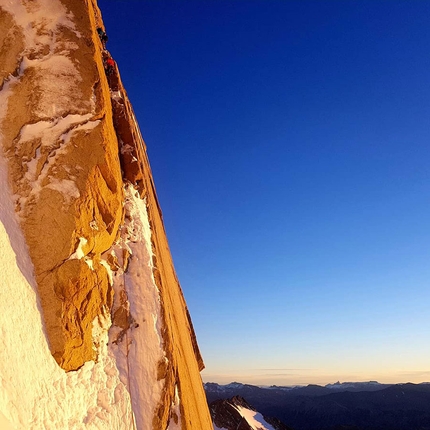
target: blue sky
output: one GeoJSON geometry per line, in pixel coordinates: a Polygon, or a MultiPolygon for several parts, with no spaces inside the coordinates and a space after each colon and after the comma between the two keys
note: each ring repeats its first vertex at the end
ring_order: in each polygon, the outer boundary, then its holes
{"type": "Polygon", "coordinates": [[[109,38],[108,47],[117,61],[146,142],[175,265],[189,307],[206,364],[203,380],[225,383],[235,380],[258,384],[294,384],[376,379],[382,382],[430,381],[430,328],[430,226],[429,161],[430,121],[430,37],[428,27],[430,2],[419,1],[193,0],[99,0],[109,38]]]}

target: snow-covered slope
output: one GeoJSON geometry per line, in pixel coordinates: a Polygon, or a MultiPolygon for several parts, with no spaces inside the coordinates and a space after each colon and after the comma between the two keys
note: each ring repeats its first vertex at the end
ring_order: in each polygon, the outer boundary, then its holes
{"type": "Polygon", "coordinates": [[[0,4],[0,185],[0,428],[27,429],[191,429],[206,430],[212,427],[199,372],[203,366],[186,306],[174,270],[143,140],[116,66],[106,74],[106,58],[110,57],[96,30],[104,26],[95,0],[8,0],[0,4]]]}
{"type": "Polygon", "coordinates": [[[215,401],[210,405],[210,409],[213,421],[214,430],[239,430],[292,430],[276,419],[272,419],[265,417],[260,413],[256,411],[253,407],[249,405],[245,399],[239,396],[235,396],[230,399],[220,400],[215,401]]]}
{"type": "Polygon", "coordinates": [[[249,426],[253,430],[275,430],[275,428],[267,422],[261,414],[251,409],[241,406],[236,406],[237,409],[240,415],[245,419],[249,426]]]}

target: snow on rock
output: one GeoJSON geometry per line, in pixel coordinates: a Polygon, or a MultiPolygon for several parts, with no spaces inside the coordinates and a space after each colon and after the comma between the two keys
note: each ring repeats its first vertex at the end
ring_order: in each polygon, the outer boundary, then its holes
{"type": "Polygon", "coordinates": [[[171,412],[171,416],[167,430],[181,430],[182,427],[181,424],[180,401],[177,384],[175,387],[175,395],[174,399],[172,403],[171,412]]]}
{"type": "Polygon", "coordinates": [[[213,426],[214,430],[219,430],[223,429],[230,430],[242,429],[251,430],[275,430],[288,429],[288,427],[278,420],[269,418],[270,417],[265,418],[262,414],[258,412],[241,396],[235,396],[230,399],[219,399],[214,401],[209,405],[213,422],[213,426]]]}
{"type": "MultiPolygon", "coordinates": [[[[19,67],[15,74],[7,77],[0,92],[0,123],[6,115],[9,107],[8,100],[18,87],[31,87],[27,103],[31,109],[31,120],[23,124],[13,146],[6,142],[4,146],[11,149],[22,164],[22,168],[25,173],[24,177],[19,181],[21,188],[27,191],[31,188],[31,194],[38,194],[44,186],[62,193],[67,206],[80,196],[79,190],[72,183],[76,178],[72,177],[67,181],[55,177],[56,172],[53,168],[61,156],[67,153],[71,135],[79,131],[89,132],[100,124],[99,120],[91,120],[94,115],[94,97],[85,97],[80,88],[83,79],[78,67],[80,61],[75,57],[80,45],[64,38],[65,29],[74,33],[75,37],[81,37],[75,26],[73,14],[58,0],[37,0],[27,3],[20,0],[10,0],[0,5],[2,9],[11,15],[15,23],[21,28],[25,43],[22,51],[17,59],[19,67]],[[33,153],[32,157],[28,156],[29,151],[33,153]]],[[[21,208],[25,206],[29,196],[17,198],[21,208]]]]}
{"type": "MultiPolygon", "coordinates": [[[[35,0],[26,4],[20,0],[10,0],[1,4],[2,9],[11,14],[16,24],[21,27],[25,42],[25,48],[21,55],[18,79],[12,80],[14,84],[23,79],[31,78],[35,83],[33,92],[37,97],[35,114],[42,118],[61,117],[69,112],[71,100],[77,101],[83,97],[77,85],[82,79],[74,63],[70,57],[70,53],[79,48],[78,44],[68,41],[59,40],[59,34],[67,29],[79,36],[73,21],[73,16],[59,0],[35,0]]],[[[86,107],[91,107],[89,102],[86,107]]]]}
{"type": "Polygon", "coordinates": [[[79,242],[75,252],[69,257],[69,260],[76,259],[81,259],[85,257],[85,253],[83,249],[84,246],[87,245],[88,241],[86,238],[82,237],[80,237],[79,240],[79,242]]]}
{"type": "MultiPolygon", "coordinates": [[[[58,179],[52,173],[59,170],[59,161],[61,157],[66,155],[70,145],[73,134],[82,131],[87,133],[99,125],[100,121],[90,121],[92,114],[84,115],[71,115],[51,121],[41,121],[31,124],[27,124],[23,127],[15,145],[15,152],[19,152],[22,147],[30,142],[35,141],[40,142],[35,145],[34,157],[30,159],[22,157],[22,165],[26,172],[22,181],[22,186],[30,189],[29,197],[39,194],[43,187],[49,188],[58,191],[63,195],[65,202],[69,205],[75,200],[80,197],[80,192],[75,182],[76,177],[69,174],[67,179],[58,179]]],[[[21,199],[21,206],[23,206],[21,199]]]]}
{"type": "Polygon", "coordinates": [[[75,25],[71,19],[71,15],[60,1],[56,0],[40,0],[32,1],[31,5],[27,5],[19,0],[9,0],[2,3],[1,7],[11,14],[15,20],[23,29],[26,41],[26,45],[34,49],[44,44],[49,41],[49,34],[56,31],[61,26],[67,27],[75,31],[75,25]],[[29,26],[29,22],[38,22],[38,26],[29,26]]]}
{"type": "Polygon", "coordinates": [[[54,190],[60,193],[64,199],[67,205],[70,205],[72,201],[78,199],[80,196],[80,192],[76,185],[75,181],[68,179],[63,179],[61,180],[51,181],[46,187],[54,190]]]}
{"type": "Polygon", "coordinates": [[[115,257],[120,264],[120,268],[113,273],[113,285],[115,293],[115,301],[113,311],[113,325],[110,331],[111,348],[118,361],[122,380],[127,386],[131,394],[132,403],[136,412],[136,422],[139,429],[152,430],[152,418],[159,403],[164,385],[164,380],[159,378],[159,370],[164,364],[166,360],[163,348],[161,333],[162,327],[160,297],[153,275],[152,251],[151,246],[151,234],[145,202],[130,184],[125,188],[125,200],[126,220],[121,233],[121,238],[111,255],[115,257]],[[124,260],[124,255],[130,256],[124,260]]]}

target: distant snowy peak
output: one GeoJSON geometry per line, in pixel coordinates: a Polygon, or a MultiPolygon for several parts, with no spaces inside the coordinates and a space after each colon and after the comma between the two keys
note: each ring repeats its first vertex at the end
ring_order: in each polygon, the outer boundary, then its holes
{"type": "Polygon", "coordinates": [[[237,382],[232,382],[232,383],[225,385],[225,388],[229,389],[240,388],[244,386],[245,385],[237,382]]]}
{"type": "Polygon", "coordinates": [[[204,383],[203,386],[204,386],[205,392],[216,393],[221,393],[229,391],[229,389],[227,385],[220,385],[216,383],[212,383],[210,382],[208,383],[204,383]]]}
{"type": "Polygon", "coordinates": [[[380,383],[376,381],[360,382],[343,382],[337,381],[336,383],[330,384],[325,385],[325,388],[334,389],[341,389],[352,388],[356,389],[360,388],[364,390],[368,388],[374,388],[385,387],[388,385],[384,384],[380,384],[380,383]]]}
{"type": "Polygon", "coordinates": [[[224,385],[217,384],[217,383],[208,382],[203,384],[206,391],[215,392],[227,392],[236,390],[240,390],[246,388],[252,389],[255,388],[260,388],[255,386],[247,384],[237,383],[239,382],[234,382],[224,385]]]}

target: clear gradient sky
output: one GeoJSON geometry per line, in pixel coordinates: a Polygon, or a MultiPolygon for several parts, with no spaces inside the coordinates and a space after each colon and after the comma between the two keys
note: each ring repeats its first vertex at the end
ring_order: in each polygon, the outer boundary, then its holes
{"type": "Polygon", "coordinates": [[[176,269],[191,313],[206,366],[204,381],[283,385],[342,381],[421,382],[430,380],[430,1],[360,0],[305,1],[282,0],[99,0],[109,37],[108,47],[117,61],[147,145],[176,269]]]}

